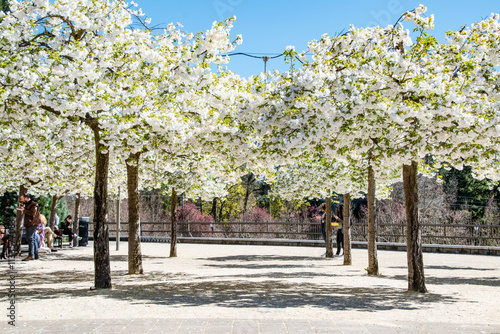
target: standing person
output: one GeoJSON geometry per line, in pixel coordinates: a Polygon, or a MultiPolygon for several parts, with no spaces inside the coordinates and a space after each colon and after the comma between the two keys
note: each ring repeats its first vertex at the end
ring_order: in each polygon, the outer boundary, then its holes
{"type": "Polygon", "coordinates": [[[337,250],[335,256],[341,256],[340,252],[342,248],[342,257],[343,255],[343,249],[344,247],[343,242],[344,238],[343,229],[343,204],[340,204],[337,209],[337,214],[333,215],[336,221],[339,223],[337,231],[337,236],[336,240],[337,244],[337,250]]]}
{"type": "Polygon", "coordinates": [[[39,206],[37,202],[32,199],[30,195],[26,194],[20,196],[20,200],[23,205],[17,209],[24,213],[24,226],[26,229],[26,233],[29,246],[29,255],[22,261],[27,261],[34,260],[39,258],[38,253],[38,248],[36,234],[37,226],[40,222],[40,217],[39,206]]]}

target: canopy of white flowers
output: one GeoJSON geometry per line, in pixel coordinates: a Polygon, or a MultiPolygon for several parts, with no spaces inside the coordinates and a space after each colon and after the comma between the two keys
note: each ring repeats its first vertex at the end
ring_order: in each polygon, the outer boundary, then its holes
{"type": "Polygon", "coordinates": [[[287,73],[264,74],[245,80],[223,67],[230,60],[226,55],[242,42],[240,35],[232,41],[229,35],[235,18],[213,24],[209,30],[195,34],[182,32],[182,26],[172,24],[160,31],[148,28],[149,21],[135,4],[119,0],[46,0],[20,1],[12,0],[9,12],[0,15],[0,118],[1,190],[13,189],[24,183],[39,192],[91,194],[97,154],[109,154],[110,192],[126,181],[125,165],[138,164],[140,172],[140,188],[156,188],[166,184],[207,199],[224,196],[228,185],[235,182],[245,167],[275,183],[274,194],[288,198],[327,195],[327,190],[356,193],[366,190],[368,165],[374,169],[379,183],[379,196],[388,195],[388,186],[397,179],[401,165],[432,155],[435,167],[472,165],[478,178],[500,179],[499,159],[500,36],[499,14],[492,14],[489,18],[456,32],[449,32],[443,44],[429,33],[434,24],[434,16],[427,16],[423,5],[403,15],[400,23],[386,27],[352,28],[341,36],[324,35],[309,44],[310,59],[290,46],[285,52],[288,61],[296,65],[287,73]]]}

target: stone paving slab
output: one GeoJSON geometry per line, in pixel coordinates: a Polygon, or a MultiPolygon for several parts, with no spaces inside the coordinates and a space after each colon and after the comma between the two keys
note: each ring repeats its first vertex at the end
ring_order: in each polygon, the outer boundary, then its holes
{"type": "Polygon", "coordinates": [[[128,320],[112,319],[104,319],[94,320],[72,320],[70,327],[67,320],[57,321],[32,321],[26,322],[18,321],[15,330],[4,321],[0,326],[0,333],[5,334],[9,333],[52,334],[72,334],[76,333],[83,334],[112,333],[116,334],[128,333],[152,334],[156,333],[185,334],[197,333],[206,334],[214,333],[221,334],[231,334],[244,333],[253,334],[276,333],[299,334],[336,333],[396,334],[409,333],[469,334],[484,333],[489,334],[500,333],[500,326],[451,324],[447,323],[397,323],[385,326],[378,324],[365,324],[361,322],[332,320],[326,320],[286,319],[282,320],[266,319],[132,319],[128,320]]]}
{"type": "Polygon", "coordinates": [[[311,333],[312,328],[309,320],[288,320],[284,322],[287,329],[287,333],[292,334],[304,334],[311,333]]]}

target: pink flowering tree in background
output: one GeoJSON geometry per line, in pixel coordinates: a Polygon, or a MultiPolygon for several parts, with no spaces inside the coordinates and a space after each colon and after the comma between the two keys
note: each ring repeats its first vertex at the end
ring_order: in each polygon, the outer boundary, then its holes
{"type": "Polygon", "coordinates": [[[188,202],[187,201],[184,205],[180,206],[176,209],[176,215],[177,221],[184,222],[213,222],[213,217],[209,215],[204,214],[198,210],[195,204],[188,202]]]}
{"type": "Polygon", "coordinates": [[[243,217],[243,221],[250,222],[272,222],[273,220],[272,216],[268,213],[266,209],[255,206],[249,212],[245,213],[243,217]]]}
{"type": "Polygon", "coordinates": [[[204,214],[199,210],[197,208],[195,204],[187,202],[180,206],[176,210],[176,221],[184,223],[183,225],[183,229],[178,232],[188,233],[189,236],[196,235],[203,232],[211,232],[211,226],[207,223],[212,223],[214,220],[212,216],[204,214]],[[202,224],[195,224],[197,223],[204,223],[202,224]]]}

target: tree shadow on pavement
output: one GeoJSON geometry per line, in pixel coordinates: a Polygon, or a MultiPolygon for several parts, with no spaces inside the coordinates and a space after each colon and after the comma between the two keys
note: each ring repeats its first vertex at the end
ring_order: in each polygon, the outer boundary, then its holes
{"type": "Polygon", "coordinates": [[[309,265],[291,264],[287,265],[279,264],[270,264],[266,265],[262,264],[253,264],[249,263],[237,264],[229,264],[225,263],[227,264],[208,265],[204,265],[207,267],[211,267],[225,269],[258,269],[256,270],[263,269],[282,268],[284,269],[289,268],[287,269],[294,268],[305,268],[312,267],[309,265]]]}
{"type": "MultiPolygon", "coordinates": [[[[232,274],[223,274],[210,277],[216,279],[220,279],[235,278],[240,277],[241,279],[250,278],[257,278],[257,279],[265,277],[275,279],[288,279],[305,278],[309,278],[324,277],[327,281],[331,281],[334,276],[328,273],[318,272],[303,271],[299,272],[295,271],[293,272],[273,271],[269,271],[264,273],[266,274],[260,273],[250,274],[246,273],[238,275],[232,274]]],[[[343,275],[335,275],[335,277],[342,276],[343,275]]],[[[282,268],[281,266],[275,269],[282,268]]]]}
{"type": "MultiPolygon", "coordinates": [[[[494,271],[498,269],[492,268],[484,268],[464,267],[459,267],[442,265],[436,266],[438,265],[425,265],[424,268],[425,270],[429,269],[430,270],[461,270],[482,271],[494,271]]],[[[407,269],[407,267],[403,266],[392,266],[387,268],[396,269],[407,269]]]]}
{"type": "MultiPolygon", "coordinates": [[[[57,252],[59,253],[52,253],[50,256],[59,260],[66,260],[71,261],[86,262],[88,261],[93,262],[95,257],[87,255],[74,255],[70,253],[63,253],[57,252]]],[[[110,262],[128,262],[128,255],[110,255],[110,262]]],[[[143,260],[148,259],[158,259],[158,256],[152,256],[142,255],[143,260]]],[[[42,258],[43,261],[50,261],[50,258],[42,258]]]]}
{"type": "Polygon", "coordinates": [[[199,258],[199,260],[202,260],[220,262],[234,261],[243,262],[252,262],[256,261],[260,262],[265,261],[281,261],[279,262],[288,261],[296,262],[299,261],[324,260],[326,259],[324,258],[308,256],[293,256],[271,255],[236,255],[232,256],[213,257],[203,258],[199,258]]]}
{"type": "Polygon", "coordinates": [[[23,301],[100,296],[127,302],[133,304],[150,304],[163,305],[171,307],[212,306],[231,308],[281,309],[291,307],[315,307],[319,309],[338,310],[354,310],[370,312],[398,309],[409,310],[431,307],[437,303],[453,303],[458,300],[453,297],[430,293],[426,294],[414,294],[386,286],[356,287],[347,287],[331,284],[300,283],[272,277],[272,273],[263,273],[258,281],[236,277],[218,278],[200,280],[199,276],[183,274],[150,273],[143,275],[126,275],[125,271],[113,273],[113,290],[91,290],[87,288],[71,288],[67,282],[80,283],[93,282],[93,273],[69,271],[62,271],[53,273],[40,274],[34,273],[23,273],[17,280],[24,283],[18,290],[23,301]]]}
{"type": "Polygon", "coordinates": [[[436,270],[462,270],[481,271],[494,271],[498,269],[492,268],[484,268],[464,267],[458,267],[443,265],[438,265],[440,266],[434,265],[428,265],[430,266],[425,266],[425,269],[436,270]]]}
{"type": "MultiPolygon", "coordinates": [[[[473,285],[479,285],[496,287],[500,287],[500,277],[445,277],[431,276],[427,274],[425,279],[427,283],[431,284],[440,285],[462,285],[466,284],[473,285]]],[[[391,280],[408,280],[408,276],[404,275],[394,275],[392,276],[381,276],[391,280]]]]}
{"type": "Polygon", "coordinates": [[[205,264],[206,267],[212,267],[224,269],[270,269],[277,268],[275,269],[298,268],[309,268],[319,263],[316,261],[321,261],[330,265],[333,262],[327,262],[333,260],[322,257],[300,256],[261,255],[238,255],[236,256],[229,256],[217,257],[201,258],[198,260],[211,261],[217,262],[213,264],[205,264]],[[283,262],[294,262],[289,264],[283,264],[283,262]],[[264,263],[268,262],[270,264],[261,264],[264,263]],[[232,261],[236,263],[227,263],[232,261]]]}

